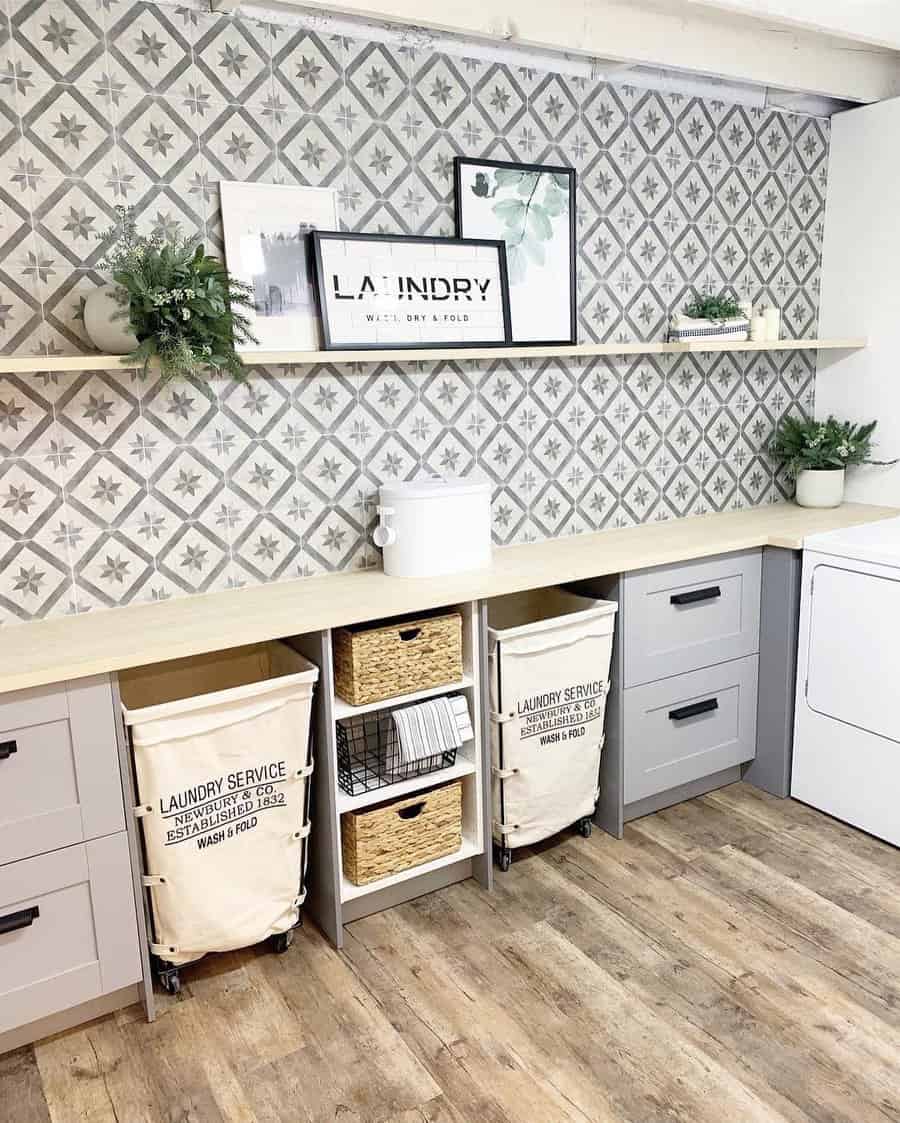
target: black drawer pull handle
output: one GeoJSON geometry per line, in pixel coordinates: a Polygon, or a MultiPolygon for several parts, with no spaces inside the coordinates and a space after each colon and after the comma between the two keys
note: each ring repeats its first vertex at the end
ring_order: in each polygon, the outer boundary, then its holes
{"type": "Polygon", "coordinates": [[[670,603],[679,606],[697,603],[717,598],[721,596],[721,588],[717,585],[701,589],[698,589],[687,592],[674,594],[670,596],[670,603]]]}
{"type": "Polygon", "coordinates": [[[0,761],[8,759],[13,754],[17,753],[17,742],[14,740],[7,740],[9,741],[0,742],[0,761]]]}
{"type": "Polygon", "coordinates": [[[40,914],[39,907],[35,905],[14,913],[10,913],[5,916],[0,917],[0,935],[28,927],[38,918],[40,914]]]}
{"type": "Polygon", "coordinates": [[[401,630],[400,630],[399,634],[401,641],[409,641],[418,637],[421,633],[421,628],[417,627],[401,630]]]}
{"type": "Polygon", "coordinates": [[[396,812],[400,818],[406,820],[412,819],[418,816],[425,808],[425,802],[424,800],[412,805],[400,809],[396,812]]]}
{"type": "Polygon", "coordinates": [[[668,718],[673,721],[678,721],[717,710],[718,706],[717,698],[711,698],[703,701],[691,704],[669,711],[668,718]]]}

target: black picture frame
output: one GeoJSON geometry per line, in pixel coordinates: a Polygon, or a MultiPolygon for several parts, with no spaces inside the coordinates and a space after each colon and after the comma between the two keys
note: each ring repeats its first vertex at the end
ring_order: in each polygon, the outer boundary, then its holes
{"type": "MultiPolygon", "coordinates": [[[[569,335],[563,338],[517,339],[513,328],[512,343],[517,346],[542,346],[573,345],[577,343],[578,314],[577,309],[576,268],[577,242],[576,207],[577,202],[576,189],[577,176],[574,167],[534,164],[460,156],[454,156],[454,190],[455,228],[458,237],[465,237],[465,227],[463,209],[462,169],[467,166],[521,171],[527,174],[539,174],[564,175],[568,181],[568,200],[569,266],[568,274],[569,286],[569,335]]],[[[513,308],[515,300],[515,287],[510,288],[510,304],[513,308]]]]}
{"type": "Polygon", "coordinates": [[[511,339],[511,322],[508,278],[505,243],[501,240],[483,239],[443,238],[413,235],[402,235],[316,230],[309,235],[314,267],[315,290],[321,324],[324,350],[382,351],[399,350],[427,350],[437,348],[480,348],[509,346],[511,339]],[[344,341],[335,338],[332,328],[321,246],[326,241],[388,242],[393,243],[489,247],[496,250],[500,285],[503,340],[458,340],[449,335],[446,340],[397,342],[393,340],[364,343],[344,341]]]}

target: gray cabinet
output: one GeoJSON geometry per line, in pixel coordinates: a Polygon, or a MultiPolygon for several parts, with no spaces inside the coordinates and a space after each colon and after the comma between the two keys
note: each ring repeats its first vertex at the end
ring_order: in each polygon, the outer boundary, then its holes
{"type": "Polygon", "coordinates": [[[0,697],[0,865],[125,829],[111,688],[106,676],[70,683],[24,691],[0,697]]]}
{"type": "Polygon", "coordinates": [[[593,594],[618,600],[620,606],[607,712],[606,741],[601,764],[601,789],[596,820],[607,831],[620,837],[626,821],[736,780],[756,754],[761,588],[761,550],[747,550],[708,559],[627,573],[614,580],[588,583],[593,594]]]}
{"type": "Polygon", "coordinates": [[[119,989],[140,980],[141,969],[128,843],[122,832],[0,867],[0,1034],[119,989]]]}
{"type": "Polygon", "coordinates": [[[624,764],[624,800],[626,805],[714,774],[752,759],[755,754],[758,657],[754,655],[624,691],[624,721],[629,734],[624,764]]]}
{"type": "Polygon", "coordinates": [[[73,1010],[72,1024],[97,1015],[99,1001],[133,1002],[143,975],[141,931],[143,917],[137,913],[132,858],[134,848],[125,825],[116,693],[107,675],[0,696],[0,1051],[61,1027],[51,1020],[73,1010]]]}
{"type": "Polygon", "coordinates": [[[758,650],[760,610],[761,558],[759,549],[671,566],[658,567],[629,574],[624,581],[624,614],[627,618],[623,680],[626,688],[748,656],[758,650]]]}

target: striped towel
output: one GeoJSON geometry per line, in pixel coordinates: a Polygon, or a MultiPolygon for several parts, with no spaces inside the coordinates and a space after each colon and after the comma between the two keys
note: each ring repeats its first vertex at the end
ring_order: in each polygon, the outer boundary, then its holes
{"type": "Polygon", "coordinates": [[[456,719],[458,731],[462,741],[464,743],[474,738],[474,732],[469,713],[467,698],[462,695],[455,695],[448,698],[452,710],[456,719]]]}
{"type": "Polygon", "coordinates": [[[443,697],[393,711],[392,716],[398,736],[400,757],[403,764],[409,764],[459,747],[473,736],[466,697],[459,695],[448,698],[443,697]]]}

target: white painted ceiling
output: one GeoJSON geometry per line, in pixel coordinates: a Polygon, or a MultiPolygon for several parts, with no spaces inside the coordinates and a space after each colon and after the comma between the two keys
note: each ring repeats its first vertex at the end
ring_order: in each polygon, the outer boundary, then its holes
{"type": "Polygon", "coordinates": [[[722,99],[761,102],[796,111],[827,115],[851,105],[900,96],[900,0],[551,0],[371,0],[211,0],[213,7],[318,12],[324,16],[418,28],[470,42],[493,44],[500,49],[548,51],[572,60],[593,61],[596,77],[673,89],[703,83],[710,91],[723,83],[722,99]]]}
{"type": "Polygon", "coordinates": [[[900,51],[900,2],[896,0],[671,0],[670,8],[679,7],[687,12],[705,8],[751,18],[775,26],[792,27],[881,48],[891,51],[900,51]]]}
{"type": "Polygon", "coordinates": [[[724,18],[732,17],[741,20],[750,20],[771,29],[782,27],[879,48],[889,52],[900,52],[900,0],[639,0],[639,6],[686,17],[695,17],[703,13],[724,18]]]}

